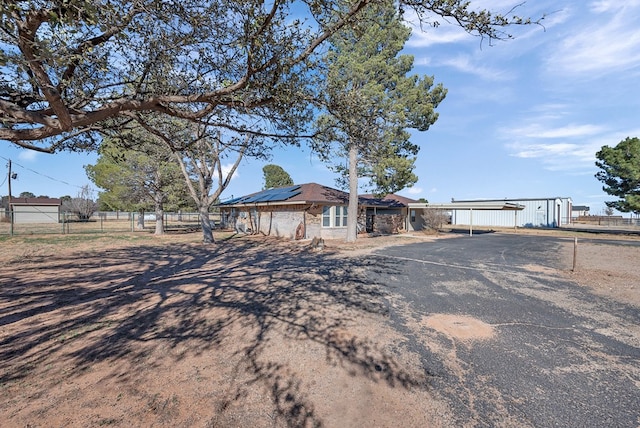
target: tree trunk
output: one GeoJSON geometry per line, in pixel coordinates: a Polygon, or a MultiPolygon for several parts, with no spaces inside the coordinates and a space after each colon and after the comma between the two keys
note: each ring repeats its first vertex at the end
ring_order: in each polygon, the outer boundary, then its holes
{"type": "Polygon", "coordinates": [[[200,219],[202,228],[203,238],[203,242],[206,244],[215,243],[211,226],[209,214],[208,207],[202,205],[199,209],[200,219]]]}
{"type": "Polygon", "coordinates": [[[358,186],[357,163],[357,156],[358,152],[355,144],[351,144],[349,150],[349,201],[347,215],[347,233],[346,242],[355,242],[357,238],[358,208],[358,186]]]}
{"type": "Polygon", "coordinates": [[[138,213],[138,217],[136,229],[143,230],[144,228],[144,210],[140,209],[138,213]]]}
{"type": "Polygon", "coordinates": [[[163,235],[164,233],[164,216],[163,205],[160,201],[160,203],[156,202],[155,207],[156,218],[155,227],[155,235],[163,235]]]}

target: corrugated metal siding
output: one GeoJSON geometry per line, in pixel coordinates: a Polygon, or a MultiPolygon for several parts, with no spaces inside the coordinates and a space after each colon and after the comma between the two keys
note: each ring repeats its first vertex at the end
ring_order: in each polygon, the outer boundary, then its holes
{"type": "Polygon", "coordinates": [[[16,206],[13,211],[14,219],[14,223],[18,224],[33,223],[59,223],[59,206],[16,206]]]}
{"type": "Polygon", "coordinates": [[[478,210],[471,212],[468,210],[455,210],[452,214],[452,225],[459,225],[491,226],[500,227],[556,227],[570,223],[570,216],[571,198],[549,198],[547,199],[526,199],[522,200],[512,199],[503,200],[506,202],[515,203],[526,206],[522,211],[486,211],[478,210]],[[556,202],[560,202],[559,207],[556,202]]]}

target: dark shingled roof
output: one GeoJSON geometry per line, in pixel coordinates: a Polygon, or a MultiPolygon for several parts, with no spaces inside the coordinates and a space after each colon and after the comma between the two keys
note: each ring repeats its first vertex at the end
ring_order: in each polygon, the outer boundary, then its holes
{"type": "MultiPolygon", "coordinates": [[[[260,204],[275,205],[278,203],[295,204],[305,204],[314,203],[324,205],[330,204],[335,205],[348,205],[349,194],[340,190],[314,183],[307,183],[305,184],[269,189],[226,201],[219,204],[221,207],[231,206],[262,205],[260,204]]],[[[367,195],[359,197],[359,204],[366,206],[375,207],[398,208],[406,206],[406,201],[412,201],[407,198],[395,195],[389,195],[382,199],[377,199],[372,196],[367,195]]]]}
{"type": "Polygon", "coordinates": [[[278,202],[295,203],[320,203],[343,204],[348,203],[348,194],[339,190],[313,183],[269,189],[236,198],[220,203],[220,206],[232,206],[262,204],[274,204],[278,202]]]}
{"type": "Polygon", "coordinates": [[[389,194],[382,198],[377,198],[373,195],[359,195],[360,204],[364,205],[368,205],[370,200],[372,206],[397,207],[406,207],[410,203],[416,202],[415,200],[398,195],[394,194],[389,194]]]}
{"type": "Polygon", "coordinates": [[[11,204],[14,205],[61,205],[61,199],[55,198],[23,198],[11,197],[11,204]]]}

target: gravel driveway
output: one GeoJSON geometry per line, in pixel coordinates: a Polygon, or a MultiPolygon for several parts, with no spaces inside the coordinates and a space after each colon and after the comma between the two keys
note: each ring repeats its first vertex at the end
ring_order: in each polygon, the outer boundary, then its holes
{"type": "Polygon", "coordinates": [[[384,285],[392,299],[390,321],[396,329],[403,332],[414,351],[421,355],[422,363],[432,380],[434,394],[449,404],[458,426],[606,427],[637,427],[640,423],[640,315],[637,307],[601,297],[560,275],[558,269],[565,269],[567,241],[552,237],[493,234],[384,248],[374,252],[374,257],[396,261],[394,272],[376,272],[374,280],[384,285]]]}

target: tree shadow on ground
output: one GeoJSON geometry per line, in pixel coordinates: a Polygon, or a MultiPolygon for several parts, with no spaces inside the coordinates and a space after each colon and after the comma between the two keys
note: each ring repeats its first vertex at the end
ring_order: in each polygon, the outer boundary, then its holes
{"type": "Polygon", "coordinates": [[[220,351],[225,342],[241,334],[243,339],[233,349],[235,367],[248,375],[250,381],[234,386],[220,404],[221,409],[245,395],[248,388],[259,385],[270,391],[275,416],[288,426],[322,425],[312,402],[300,386],[301,381],[285,362],[271,359],[266,350],[273,335],[278,334],[290,341],[311,343],[322,347],[328,359],[355,375],[400,388],[426,388],[426,378],[407,371],[371,337],[358,337],[344,333],[364,315],[386,317],[389,311],[387,297],[382,288],[366,279],[376,276],[376,272],[394,273],[393,262],[379,259],[346,258],[328,251],[317,253],[292,244],[262,237],[248,237],[226,241],[214,246],[179,244],[115,248],[72,256],[61,255],[27,261],[1,268],[0,303],[0,385],[18,382],[54,358],[67,359],[74,367],[70,377],[99,362],[126,362],[134,368],[137,361],[147,359],[148,366],[154,364],[149,355],[162,348],[177,361],[188,356],[220,351]]]}

